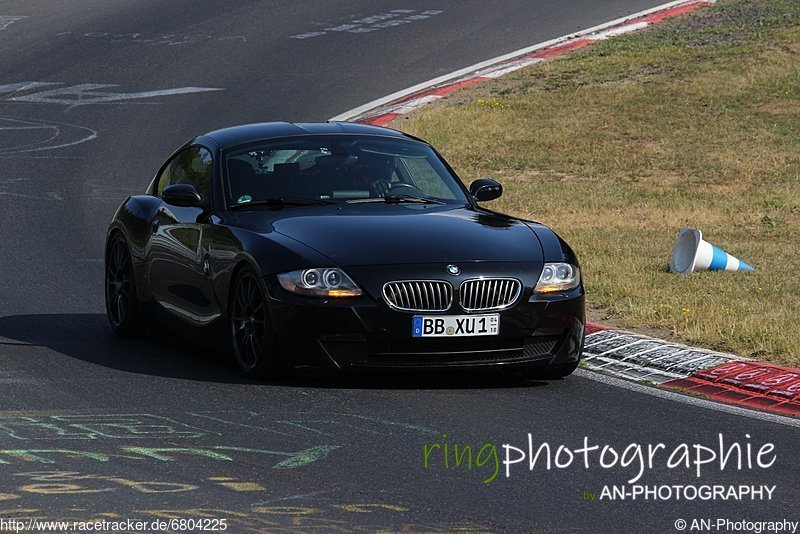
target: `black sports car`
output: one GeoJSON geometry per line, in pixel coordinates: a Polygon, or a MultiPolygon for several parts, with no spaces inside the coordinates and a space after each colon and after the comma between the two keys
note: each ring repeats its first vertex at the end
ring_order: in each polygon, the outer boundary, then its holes
{"type": "Polygon", "coordinates": [[[179,149],[163,164],[145,193],[124,200],[108,229],[105,259],[105,292],[108,318],[115,333],[133,336],[174,317],[197,328],[223,325],[236,361],[244,373],[261,375],[278,369],[487,367],[517,370],[549,377],[566,376],[576,368],[584,340],[584,293],[577,259],[569,246],[547,227],[484,209],[476,203],[500,197],[503,188],[494,180],[478,179],[467,189],[442,157],[427,142],[393,130],[350,123],[299,124],[265,123],[223,129],[197,137],[179,149]]]}

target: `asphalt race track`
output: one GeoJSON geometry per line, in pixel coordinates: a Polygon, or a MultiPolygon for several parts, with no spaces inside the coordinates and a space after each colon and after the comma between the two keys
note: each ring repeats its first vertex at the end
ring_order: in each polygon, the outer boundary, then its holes
{"type": "Polygon", "coordinates": [[[797,426],[700,407],[601,383],[582,372],[562,381],[525,383],[477,375],[293,379],[275,383],[243,380],[225,356],[175,340],[120,340],[112,335],[104,314],[102,253],[106,226],[121,199],[143,190],[162,161],[182,143],[200,132],[244,122],[322,120],[381,96],[482,60],[657,5],[657,0],[502,1],[412,0],[393,4],[371,2],[139,1],[133,2],[4,0],[0,6],[0,472],[0,518],[77,519],[226,519],[230,531],[359,530],[443,531],[463,528],[498,531],[587,532],[675,532],[675,519],[795,520],[800,495],[797,426]],[[527,459],[491,480],[494,470],[491,444],[502,458],[502,443],[526,449],[529,432],[538,443],[581,448],[584,439],[622,451],[630,444],[699,444],[714,449],[722,432],[727,443],[774,444],[775,463],[769,468],[704,465],[699,479],[693,469],[669,469],[662,458],[637,484],[776,486],[770,500],[600,500],[602,487],[623,484],[637,473],[634,467],[601,468],[595,455],[588,470],[577,457],[570,467],[527,470],[527,459]],[[428,469],[423,468],[423,446],[443,443],[473,446],[479,465],[445,468],[441,447],[430,455],[428,469]]]}

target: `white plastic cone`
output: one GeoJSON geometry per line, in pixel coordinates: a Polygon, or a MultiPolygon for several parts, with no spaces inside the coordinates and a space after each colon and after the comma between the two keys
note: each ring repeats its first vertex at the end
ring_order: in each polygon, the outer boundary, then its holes
{"type": "Polygon", "coordinates": [[[683,274],[688,274],[695,271],[710,270],[741,271],[754,271],[754,268],[704,240],[700,230],[688,228],[682,228],[678,234],[669,265],[671,272],[683,274]]]}

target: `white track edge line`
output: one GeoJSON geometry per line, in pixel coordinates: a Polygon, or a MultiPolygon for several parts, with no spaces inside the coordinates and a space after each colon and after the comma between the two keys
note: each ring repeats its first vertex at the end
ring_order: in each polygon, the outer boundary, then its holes
{"type": "Polygon", "coordinates": [[[627,389],[632,391],[703,408],[778,424],[791,427],[800,428],[800,419],[779,415],[767,412],[763,412],[734,405],[721,403],[671,392],[667,390],[644,385],[628,379],[617,378],[600,372],[594,372],[582,369],[575,369],[574,375],[606,384],[612,386],[627,389]]]}
{"type": "MultiPolygon", "coordinates": [[[[339,114],[328,120],[332,122],[346,121],[380,107],[415,93],[488,67],[576,38],[592,34],[611,27],[619,25],[631,20],[681,5],[698,3],[703,0],[676,0],[667,3],[570,34],[546,41],[486,60],[398,91],[339,114]]],[[[705,0],[711,2],[716,0],[705,0]]]]}

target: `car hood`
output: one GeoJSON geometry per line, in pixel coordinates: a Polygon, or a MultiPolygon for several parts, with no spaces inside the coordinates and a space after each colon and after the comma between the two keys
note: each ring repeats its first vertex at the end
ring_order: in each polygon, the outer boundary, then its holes
{"type": "Polygon", "coordinates": [[[417,205],[357,204],[281,211],[281,215],[273,213],[269,231],[278,233],[304,244],[343,266],[448,262],[493,261],[542,261],[542,247],[535,233],[523,222],[510,217],[483,210],[445,206],[417,205]]]}

